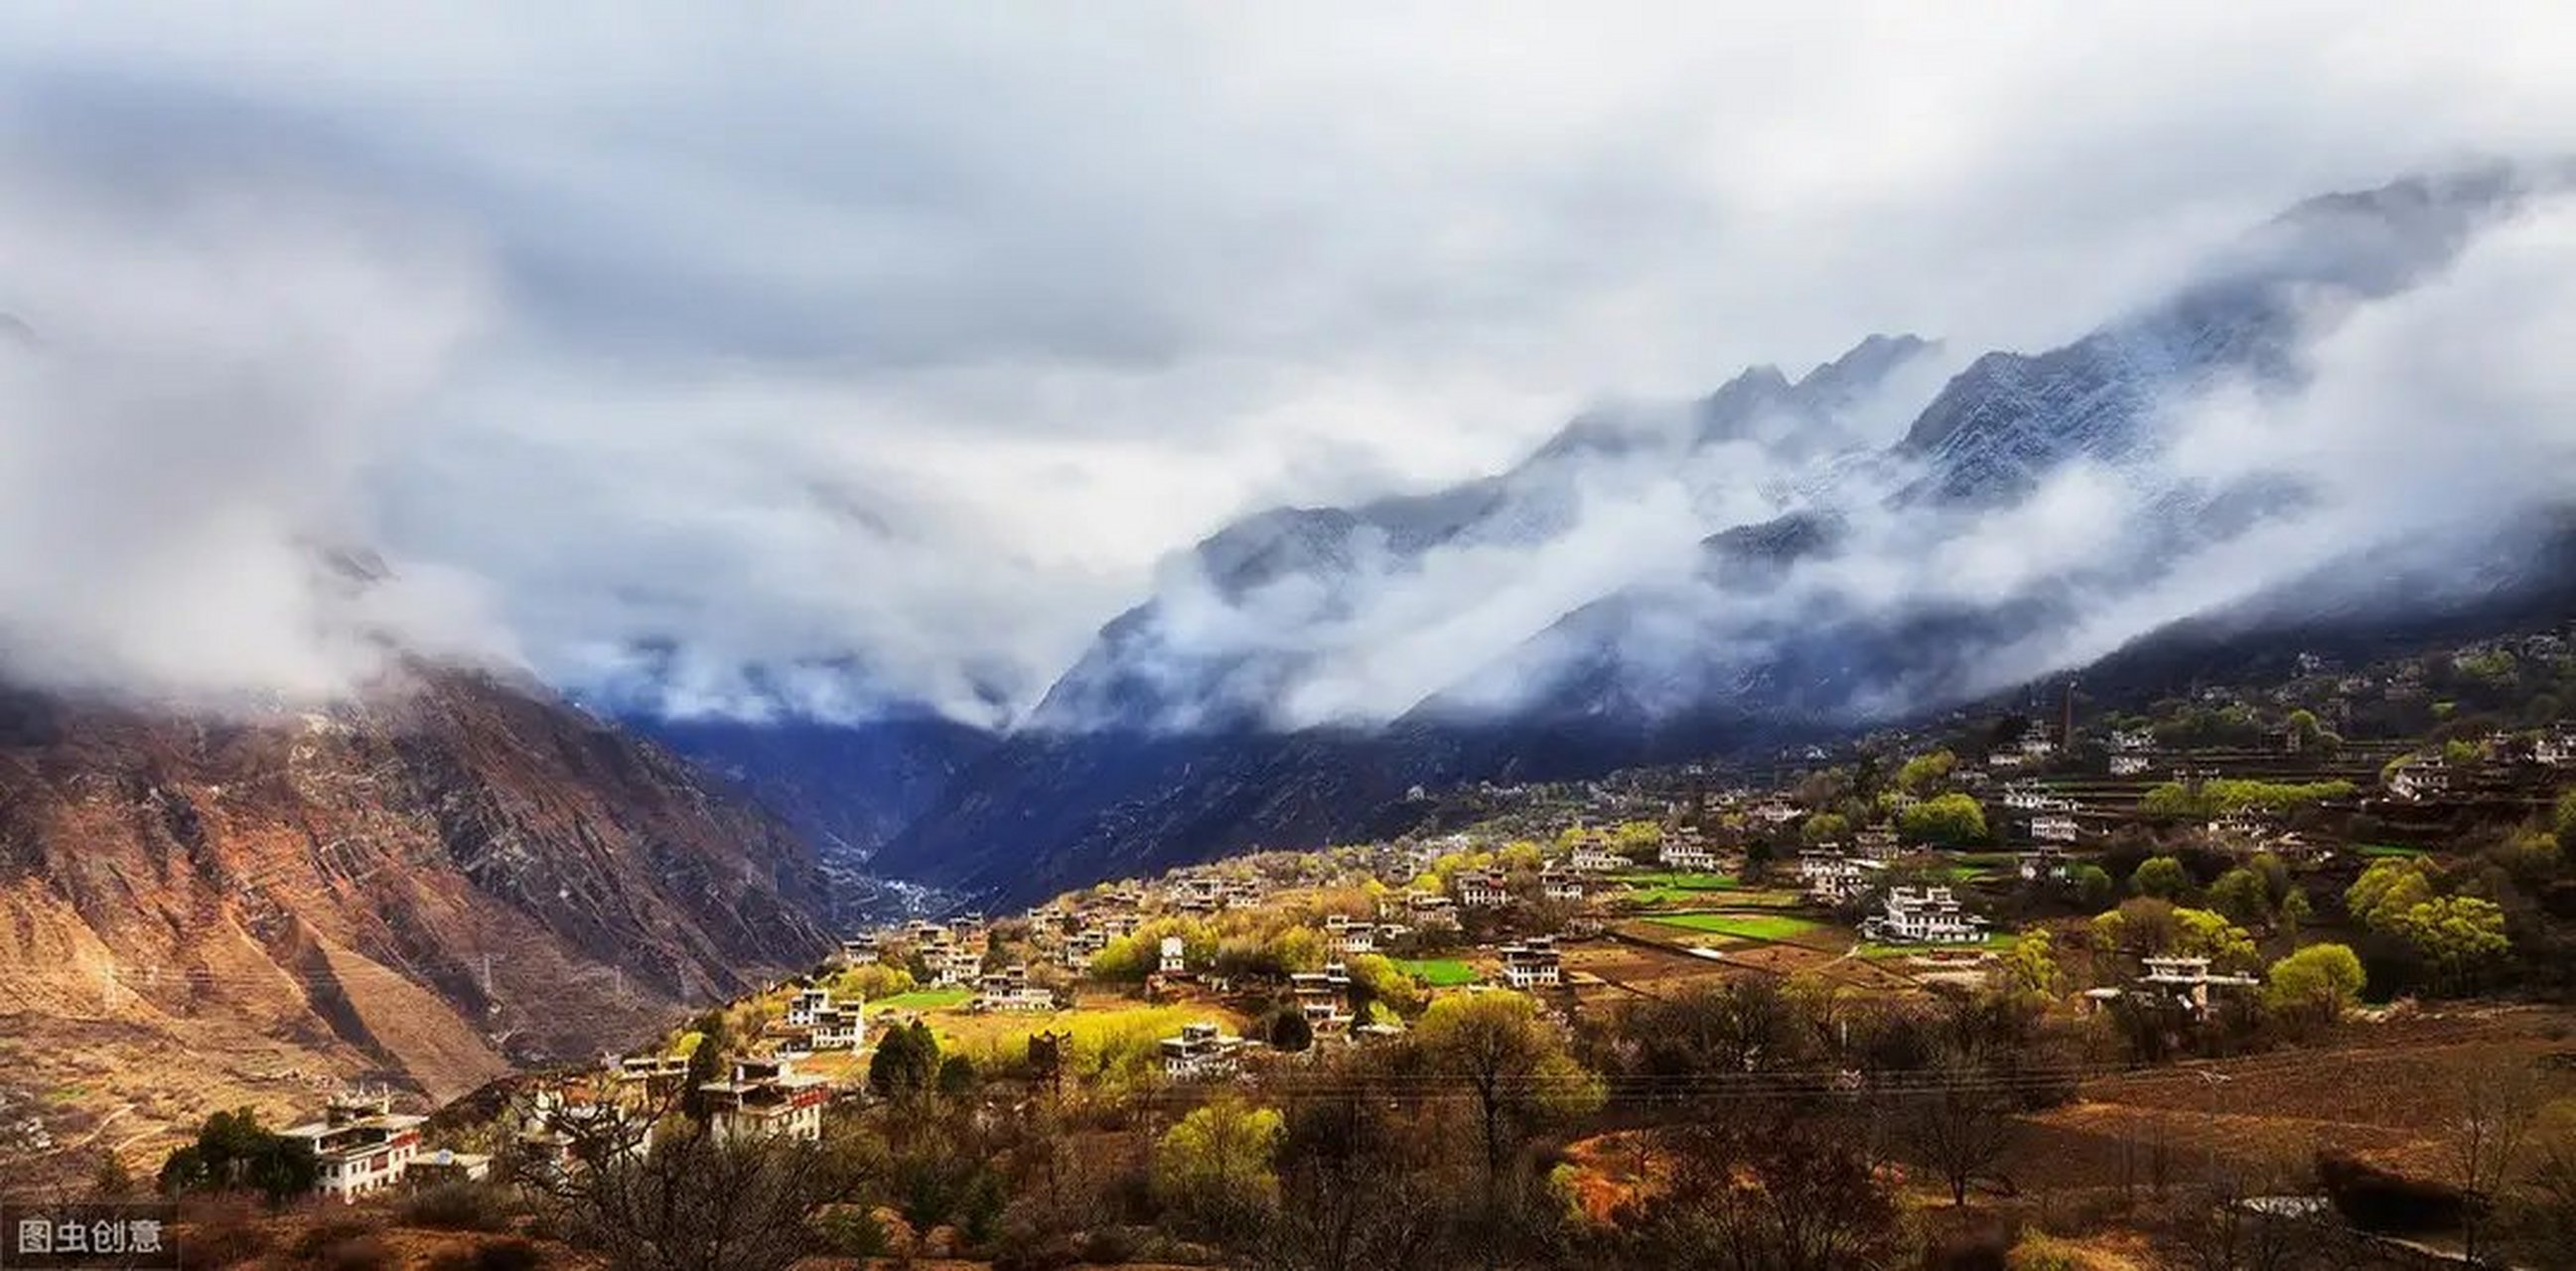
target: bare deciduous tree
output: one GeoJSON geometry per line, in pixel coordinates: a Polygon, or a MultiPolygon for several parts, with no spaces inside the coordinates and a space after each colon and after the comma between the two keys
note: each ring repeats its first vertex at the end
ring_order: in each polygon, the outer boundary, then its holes
{"type": "Polygon", "coordinates": [[[2521,1172],[2543,1100],[2542,1086],[2530,1067],[2490,1063],[2465,1066],[2455,1076],[2454,1105],[2447,1125],[2446,1145],[2451,1183],[2460,1190],[2464,1253],[2473,1260],[2479,1256],[2487,1221],[2521,1172]]]}
{"type": "Polygon", "coordinates": [[[528,1114],[547,1151],[513,1153],[510,1176],[573,1243],[600,1252],[618,1271],[770,1271],[822,1250],[810,1221],[821,1207],[853,1198],[869,1173],[868,1156],[838,1146],[779,1137],[719,1141],[703,1124],[676,1115],[676,1097],[619,1103],[557,1104],[528,1114]]]}
{"type": "Polygon", "coordinates": [[[1669,1183],[1658,1193],[1621,1213],[1617,1258],[1635,1267],[1691,1266],[1736,1271],[1830,1271],[1891,1266],[1904,1245],[1901,1211],[1894,1194],[1875,1177],[1866,1156],[1847,1142],[1786,1122],[1752,1129],[1701,1124],[1664,1132],[1657,1137],[1672,1163],[1669,1183]]]}
{"type": "Polygon", "coordinates": [[[1956,1058],[1945,1058],[1927,1071],[1902,1078],[1913,1086],[1897,1098],[1895,1123],[1910,1152],[1940,1173],[1957,1205],[1964,1205],[1970,1187],[1986,1177],[2019,1135],[2013,1097],[1985,1066],[1956,1058]]]}

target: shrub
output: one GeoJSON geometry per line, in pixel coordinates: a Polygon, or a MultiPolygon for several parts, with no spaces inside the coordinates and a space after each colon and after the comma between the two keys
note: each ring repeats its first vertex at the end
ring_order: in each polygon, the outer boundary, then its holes
{"type": "Polygon", "coordinates": [[[201,1205],[188,1205],[181,1214],[187,1229],[181,1237],[192,1267],[223,1268],[256,1264],[271,1247],[271,1235],[247,1205],[227,1200],[201,1205]]]}
{"type": "Polygon", "coordinates": [[[462,1181],[434,1185],[413,1192],[400,1203],[398,1214],[400,1225],[452,1231],[498,1232],[507,1226],[507,1215],[501,1197],[490,1186],[462,1181]]]}
{"type": "Polygon", "coordinates": [[[831,1206],[814,1223],[817,1232],[828,1247],[838,1256],[863,1259],[882,1257],[892,1253],[894,1243],[884,1223],[863,1207],[851,1204],[831,1206]]]}
{"type": "Polygon", "coordinates": [[[391,1253],[381,1236],[373,1231],[344,1237],[324,1247],[312,1263],[323,1271],[381,1271],[394,1265],[391,1253]]]}
{"type": "Polygon", "coordinates": [[[303,1231],[294,1242],[291,1251],[293,1256],[299,1259],[315,1259],[332,1246],[373,1234],[375,1228],[370,1224],[347,1218],[335,1218],[321,1221],[303,1231]]]}
{"type": "Polygon", "coordinates": [[[2340,1215],[2360,1230],[2383,1233],[2456,1229],[2466,1212],[2465,1200],[2455,1188],[2404,1177],[2349,1155],[2324,1150],[2315,1160],[2319,1181],[2340,1215]]]}
{"type": "Polygon", "coordinates": [[[1084,1260],[1095,1264],[1114,1265],[1136,1260],[1139,1252],[1139,1244],[1132,1230],[1124,1227],[1106,1226],[1090,1232],[1084,1237],[1081,1251],[1084,1260]]]}
{"type": "Polygon", "coordinates": [[[1313,1030],[1300,1009],[1292,1005],[1283,1007],[1262,1023],[1260,1032],[1264,1040],[1279,1050],[1291,1052],[1301,1052],[1311,1048],[1314,1039],[1313,1030]]]}
{"type": "Polygon", "coordinates": [[[2007,1271],[2090,1271],[2095,1263],[2074,1246],[2036,1231],[2026,1233],[2008,1251],[2004,1260],[2007,1271]]]}
{"type": "Polygon", "coordinates": [[[512,1238],[485,1243],[472,1249],[454,1249],[443,1252],[430,1261],[428,1271],[537,1271],[545,1265],[545,1255],[538,1245],[524,1239],[512,1238]]]}
{"type": "Polygon", "coordinates": [[[1039,1238],[1026,1245],[1006,1249],[997,1254],[991,1263],[992,1271],[1054,1271],[1079,1264],[1085,1260],[1071,1235],[1056,1234],[1039,1238]]]}
{"type": "Polygon", "coordinates": [[[2138,895],[2178,901],[2187,897],[2191,889],[2191,877],[2179,860],[2169,856],[2159,856],[2143,862],[2131,876],[2131,888],[2138,895]]]}
{"type": "Polygon", "coordinates": [[[1931,1271],[2006,1271],[2008,1254],[2013,1239],[2007,1231],[1989,1225],[1980,1229],[1952,1232],[1936,1241],[1925,1253],[1922,1265],[1931,1271]]]}

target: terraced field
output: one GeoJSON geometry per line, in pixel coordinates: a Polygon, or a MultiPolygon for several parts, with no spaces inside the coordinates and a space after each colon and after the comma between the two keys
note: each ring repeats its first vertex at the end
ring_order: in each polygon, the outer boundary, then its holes
{"type": "Polygon", "coordinates": [[[1666,872],[1626,876],[1620,880],[1630,889],[1625,899],[1648,905],[1693,900],[1709,894],[1734,892],[1742,885],[1734,876],[1720,873],[1679,873],[1666,872]]]}
{"type": "Polygon", "coordinates": [[[1396,959],[1392,962],[1397,968],[1433,987],[1456,987],[1474,983],[1478,978],[1477,974],[1466,962],[1456,959],[1396,959]]]}
{"type": "Polygon", "coordinates": [[[961,986],[942,988],[920,989],[868,1002],[865,1007],[871,1013],[890,1010],[924,1011],[956,1007],[973,997],[972,990],[961,986]]]}
{"type": "Polygon", "coordinates": [[[1824,923],[1784,914],[1686,913],[1656,916],[1649,920],[1657,925],[1744,939],[1774,941],[1789,941],[1827,929],[1824,923]]]}

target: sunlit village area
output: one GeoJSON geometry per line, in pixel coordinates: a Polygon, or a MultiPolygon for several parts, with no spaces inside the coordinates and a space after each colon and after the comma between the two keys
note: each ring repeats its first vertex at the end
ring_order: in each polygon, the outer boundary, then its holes
{"type": "Polygon", "coordinates": [[[107,1195],[247,1178],[277,1206],[207,1199],[187,1211],[202,1265],[394,1247],[438,1267],[768,1264],[822,1236],[846,1263],[1407,1267],[1462,1251],[1503,1265],[2080,1268],[2566,1265],[2576,1173],[2576,1014],[2565,1007],[2576,735],[2553,704],[2575,664],[2560,633],[2345,668],[2310,654],[2277,680],[2118,708],[2065,687],[1926,729],[1786,755],[1768,775],[1685,764],[1580,784],[1417,791],[1423,830],[1395,841],[1253,855],[1087,888],[1014,913],[934,912],[849,931],[811,971],[697,1015],[651,1045],[589,1066],[506,1079],[444,1108],[356,1088],[314,1101],[305,1125],[220,1115],[166,1159],[119,1158],[52,1144],[57,1165],[90,1160],[107,1195]]]}

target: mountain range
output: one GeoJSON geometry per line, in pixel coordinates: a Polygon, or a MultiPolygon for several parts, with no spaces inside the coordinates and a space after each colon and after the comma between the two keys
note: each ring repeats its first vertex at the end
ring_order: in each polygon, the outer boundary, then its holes
{"type": "MultiPolygon", "coordinates": [[[[1588,412],[1510,469],[1451,487],[1344,507],[1273,508],[1219,529],[1160,574],[1156,592],[1114,620],[1021,721],[1003,733],[925,733],[906,721],[890,752],[861,724],[777,761],[748,762],[747,740],[672,739],[698,757],[797,777],[800,819],[866,814],[870,868],[1008,901],[1257,844],[1300,845],[1403,826],[1410,787],[1486,778],[1580,775],[1658,758],[1761,748],[1939,708],[2107,654],[2096,613],[2210,568],[2311,507],[2315,494],[2295,471],[2210,471],[2172,462],[2173,417],[2214,394],[2293,397],[2309,375],[2302,351],[2356,309],[2437,279],[2471,241],[2559,187],[2500,167],[2312,199],[2261,226],[2170,294],[2051,350],[1974,355],[1910,335],[1874,335],[1801,376],[1757,366],[1696,401],[1588,412]],[[808,760],[837,746],[863,757],[846,768],[808,760]]],[[[2258,590],[2213,602],[2244,613],[2271,612],[2282,598],[2258,590]]],[[[2553,579],[2487,578],[2458,604],[2553,579]]],[[[2206,609],[2181,602],[2136,635],[2206,609]]],[[[2434,552],[2422,577],[2451,576],[2434,552]]],[[[2386,545],[2352,542],[2357,561],[2386,545]]]]}

